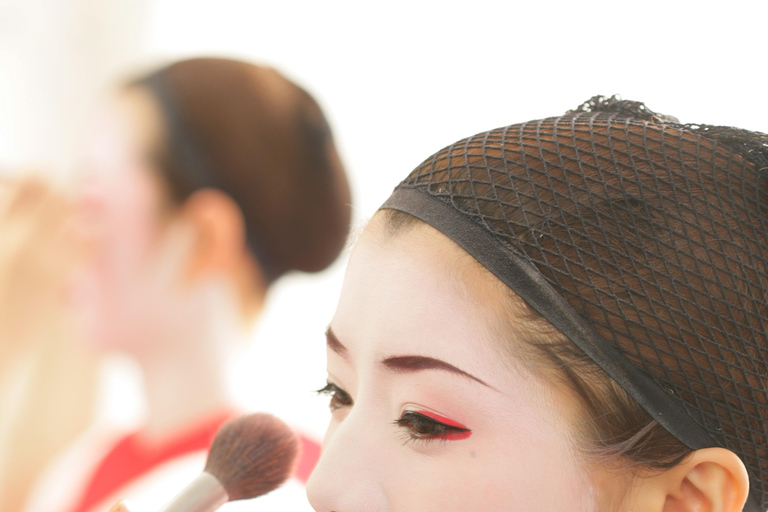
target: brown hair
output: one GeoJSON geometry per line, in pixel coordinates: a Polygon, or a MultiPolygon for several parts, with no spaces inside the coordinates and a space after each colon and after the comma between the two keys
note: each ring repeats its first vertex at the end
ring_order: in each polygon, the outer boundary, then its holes
{"type": "Polygon", "coordinates": [[[344,170],[337,153],[330,128],[319,106],[308,93],[273,69],[235,60],[218,58],[197,58],[174,63],[130,84],[148,89],[157,99],[161,107],[168,139],[157,155],[157,162],[175,199],[180,203],[200,188],[213,187],[221,190],[234,199],[244,215],[249,246],[269,284],[290,270],[312,272],[322,270],[333,262],[345,244],[351,217],[350,190],[344,170]]]}

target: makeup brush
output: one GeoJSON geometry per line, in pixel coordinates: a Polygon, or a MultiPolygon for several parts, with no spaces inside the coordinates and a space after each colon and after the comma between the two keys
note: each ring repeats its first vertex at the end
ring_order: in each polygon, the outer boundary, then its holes
{"type": "Polygon", "coordinates": [[[290,475],[294,467],[299,447],[297,437],[285,423],[270,414],[258,413],[240,417],[225,424],[219,431],[210,449],[204,472],[175,497],[161,512],[213,512],[226,502],[258,497],[279,487],[290,475]]]}

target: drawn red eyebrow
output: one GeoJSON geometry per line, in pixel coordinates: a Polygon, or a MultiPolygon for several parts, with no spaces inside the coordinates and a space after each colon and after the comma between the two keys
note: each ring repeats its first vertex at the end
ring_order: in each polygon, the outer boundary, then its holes
{"type": "MultiPolygon", "coordinates": [[[[413,373],[426,370],[437,370],[446,371],[470,379],[493,389],[493,388],[482,380],[444,361],[426,356],[407,355],[403,356],[395,356],[384,359],[381,363],[386,369],[399,373],[413,373]]],[[[348,350],[339,340],[329,325],[325,333],[328,348],[345,358],[348,358],[348,350]]]]}

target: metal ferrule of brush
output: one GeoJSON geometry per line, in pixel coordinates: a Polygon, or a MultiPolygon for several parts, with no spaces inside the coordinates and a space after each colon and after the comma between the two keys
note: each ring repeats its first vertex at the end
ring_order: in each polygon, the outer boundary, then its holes
{"type": "Polygon", "coordinates": [[[170,503],[160,510],[160,512],[212,512],[216,510],[230,499],[225,489],[216,477],[207,472],[203,472],[173,499],[170,503]]]}

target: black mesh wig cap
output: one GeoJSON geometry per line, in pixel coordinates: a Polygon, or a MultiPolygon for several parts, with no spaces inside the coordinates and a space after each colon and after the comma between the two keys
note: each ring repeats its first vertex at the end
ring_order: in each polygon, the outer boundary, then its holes
{"type": "Polygon", "coordinates": [[[417,167],[395,190],[382,208],[403,211],[425,222],[454,240],[573,342],[625,390],[665,429],[692,450],[720,445],[736,453],[746,465],[752,483],[747,512],[764,512],[768,507],[768,135],[734,128],[679,124],[675,118],[656,114],[639,102],[597,96],[562,116],[508,126],[469,137],[441,150],[417,167]]]}

